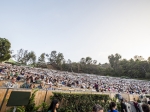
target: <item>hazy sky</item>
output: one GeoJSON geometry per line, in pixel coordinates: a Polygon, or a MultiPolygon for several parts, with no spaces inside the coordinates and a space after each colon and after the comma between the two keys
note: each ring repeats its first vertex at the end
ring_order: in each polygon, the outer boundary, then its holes
{"type": "Polygon", "coordinates": [[[35,51],[37,56],[44,52],[49,54],[53,49],[64,54],[65,59],[70,59],[77,62],[83,57],[89,56],[101,63],[108,62],[108,55],[117,53],[121,54],[123,58],[130,59],[136,55],[140,55],[147,59],[150,55],[150,0],[85,0],[0,0],[0,37],[9,39],[12,44],[12,48],[15,52],[21,48],[35,51]]]}

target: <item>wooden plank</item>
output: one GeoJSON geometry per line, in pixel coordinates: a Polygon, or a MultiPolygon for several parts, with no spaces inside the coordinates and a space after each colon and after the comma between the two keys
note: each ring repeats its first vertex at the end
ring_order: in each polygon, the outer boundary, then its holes
{"type": "Polygon", "coordinates": [[[43,91],[41,90],[40,92],[40,90],[36,93],[35,97],[35,101],[36,105],[37,106],[43,103],[44,101],[45,96],[46,92],[47,91],[43,91]]]}
{"type": "Polygon", "coordinates": [[[50,105],[50,97],[54,95],[53,94],[52,91],[47,91],[47,94],[45,102],[47,105],[50,105]]]}
{"type": "Polygon", "coordinates": [[[7,102],[12,91],[12,89],[9,89],[8,94],[7,93],[6,98],[3,105],[1,112],[6,112],[9,108],[8,109],[6,105],[7,103],[7,102]]]}
{"type": "Polygon", "coordinates": [[[0,106],[2,103],[2,101],[6,92],[7,89],[0,89],[0,106]]]}
{"type": "Polygon", "coordinates": [[[6,100],[4,98],[7,93],[7,89],[1,89],[0,92],[0,110],[2,108],[3,104],[3,100],[6,100]]]}

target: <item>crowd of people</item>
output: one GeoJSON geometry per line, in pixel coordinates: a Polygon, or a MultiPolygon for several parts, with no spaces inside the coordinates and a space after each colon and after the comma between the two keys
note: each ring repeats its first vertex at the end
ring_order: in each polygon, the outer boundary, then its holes
{"type": "MultiPolygon", "coordinates": [[[[1,63],[0,66],[0,80],[5,81],[5,83],[0,87],[13,88],[20,88],[31,89],[35,88],[51,90],[57,89],[54,87],[59,87],[57,88],[64,87],[73,88],[88,89],[99,92],[109,92],[120,93],[137,94],[141,94],[141,93],[145,94],[149,94],[150,92],[150,82],[148,81],[137,80],[129,79],[125,79],[113,77],[102,76],[91,74],[75,73],[71,72],[61,71],[49,69],[36,68],[24,66],[14,66],[9,64],[1,63]],[[18,84],[21,83],[21,85],[18,84]]],[[[103,112],[103,108],[99,105],[98,104],[93,107],[93,112],[103,112]]],[[[116,105],[113,101],[111,104],[110,102],[110,110],[107,112],[119,112],[116,110],[116,105]]],[[[127,112],[127,108],[125,104],[124,100],[121,99],[121,108],[122,112],[127,112]]],[[[142,108],[144,112],[149,112],[147,106],[148,105],[143,103],[142,108]]],[[[138,104],[135,100],[133,103],[136,110],[138,112],[138,104]]],[[[50,110],[53,107],[49,107],[49,111],[50,110]]],[[[59,102],[55,101],[56,105],[59,102]]],[[[56,108],[55,107],[55,112],[56,112],[56,108]]],[[[50,111],[50,112],[54,112],[52,111],[50,111]]],[[[59,106],[58,104],[57,107],[59,106]]]]}
{"type": "Polygon", "coordinates": [[[148,81],[137,80],[129,79],[125,79],[113,77],[102,76],[90,74],[77,73],[48,69],[36,68],[20,66],[14,66],[7,64],[1,64],[0,67],[0,71],[1,77],[0,75],[0,80],[6,80],[9,82],[5,83],[4,87],[11,88],[24,88],[31,89],[35,88],[53,90],[54,88],[52,87],[65,87],[76,88],[89,89],[94,90],[98,92],[109,92],[120,93],[139,94],[149,94],[150,92],[150,82],[148,81]],[[22,82],[25,83],[19,86],[17,82],[22,82]]]}

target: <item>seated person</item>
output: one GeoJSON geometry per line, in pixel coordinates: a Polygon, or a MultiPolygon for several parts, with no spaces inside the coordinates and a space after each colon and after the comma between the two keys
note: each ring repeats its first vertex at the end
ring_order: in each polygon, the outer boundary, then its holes
{"type": "Polygon", "coordinates": [[[30,84],[31,86],[30,79],[31,78],[27,78],[25,83],[19,87],[21,88],[25,88],[30,89],[30,84]]]}
{"type": "Polygon", "coordinates": [[[62,85],[66,85],[65,81],[62,81],[62,85]]]}
{"type": "Polygon", "coordinates": [[[10,76],[14,76],[13,71],[11,71],[10,74],[10,76]]]}
{"type": "Polygon", "coordinates": [[[49,90],[54,90],[53,86],[52,88],[52,83],[50,83],[48,88],[46,89],[49,90]]]}
{"type": "Polygon", "coordinates": [[[34,89],[35,87],[35,85],[34,84],[30,84],[30,89],[34,89]]]}
{"type": "Polygon", "coordinates": [[[25,74],[26,73],[22,70],[20,73],[20,75],[24,76],[25,74]]]}
{"type": "Polygon", "coordinates": [[[20,81],[21,79],[21,77],[19,76],[17,76],[17,81],[20,81]]]}
{"type": "Polygon", "coordinates": [[[134,97],[134,99],[133,103],[135,108],[137,112],[141,112],[140,111],[139,105],[136,99],[134,97]]]}
{"type": "Polygon", "coordinates": [[[3,80],[5,80],[3,79],[5,78],[0,76],[0,81],[3,80]]]}
{"type": "Polygon", "coordinates": [[[18,84],[16,82],[16,78],[14,76],[11,80],[11,82],[7,82],[5,85],[5,87],[10,88],[18,88],[18,84]]]}
{"type": "Polygon", "coordinates": [[[1,73],[3,69],[1,67],[0,69],[0,73],[1,73]]]}
{"type": "Polygon", "coordinates": [[[58,81],[56,81],[54,85],[57,87],[58,87],[58,81]]]}
{"type": "Polygon", "coordinates": [[[50,84],[49,78],[47,76],[45,82],[46,84],[50,84]]]}
{"type": "Polygon", "coordinates": [[[41,89],[45,89],[45,82],[43,81],[41,81],[39,86],[36,88],[41,89]]]}
{"type": "Polygon", "coordinates": [[[36,77],[35,79],[35,83],[40,84],[40,82],[41,82],[39,77],[36,77]]]}
{"type": "Polygon", "coordinates": [[[18,74],[17,69],[14,75],[16,77],[18,77],[18,74]]]}
{"type": "Polygon", "coordinates": [[[12,76],[9,75],[5,76],[5,79],[11,79],[11,77],[12,76]]]}

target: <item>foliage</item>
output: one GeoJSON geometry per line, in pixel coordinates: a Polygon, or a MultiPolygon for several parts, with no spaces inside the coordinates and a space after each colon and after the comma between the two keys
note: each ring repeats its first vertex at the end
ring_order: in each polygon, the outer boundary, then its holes
{"type": "Polygon", "coordinates": [[[48,107],[49,107],[44,101],[42,104],[42,112],[47,112],[48,111],[48,107]]]}
{"type": "MultiPolygon", "coordinates": [[[[55,95],[51,96],[51,102],[53,99],[57,99],[61,102],[59,102],[60,106],[59,107],[58,112],[90,112],[92,111],[92,107],[96,104],[100,104],[104,109],[104,112],[108,111],[109,107],[109,103],[112,101],[116,103],[117,105],[117,110],[121,111],[120,110],[120,105],[114,97],[114,99],[110,99],[109,95],[95,94],[82,94],[78,93],[74,94],[68,93],[62,93],[54,92],[53,94],[55,95]]],[[[29,102],[27,106],[21,106],[17,107],[17,108],[16,112],[37,112],[39,108],[43,107],[41,112],[47,112],[48,110],[48,105],[44,102],[40,103],[42,104],[38,106],[35,106],[35,101],[34,103],[35,95],[38,90],[35,90],[32,94],[30,98],[29,102]]],[[[6,112],[12,112],[13,110],[13,108],[11,108],[11,109],[6,112]]]]}
{"type": "Polygon", "coordinates": [[[11,47],[11,43],[9,42],[10,41],[4,38],[0,38],[0,62],[7,60],[11,58],[11,53],[10,49],[11,47]]]}
{"type": "Polygon", "coordinates": [[[34,91],[31,96],[28,103],[25,107],[25,111],[28,112],[33,112],[37,111],[41,106],[42,108],[42,104],[38,106],[35,105],[35,101],[34,98],[35,100],[35,95],[38,90],[34,90],[34,91]]]}
{"type": "Polygon", "coordinates": [[[146,78],[150,78],[150,73],[146,73],[146,78]]]}
{"type": "Polygon", "coordinates": [[[46,59],[46,54],[44,53],[42,53],[38,59],[37,65],[35,66],[45,68],[47,67],[45,59],[46,59]]]}
{"type": "Polygon", "coordinates": [[[42,53],[38,59],[38,62],[41,63],[45,63],[45,53],[42,53]]]}
{"type": "Polygon", "coordinates": [[[63,53],[58,53],[57,55],[57,51],[52,51],[51,54],[48,54],[46,55],[48,58],[49,63],[51,64],[56,68],[60,70],[62,70],[62,64],[64,60],[64,58],[63,53]]]}
{"type": "Polygon", "coordinates": [[[92,106],[93,108],[94,104],[100,104],[103,108],[104,106],[104,111],[108,111],[108,106],[110,99],[108,95],[92,94],[77,94],[61,93],[55,93],[57,92],[53,93],[55,95],[50,99],[58,99],[60,102],[60,106],[58,111],[61,112],[91,112],[92,110],[92,106]]]}
{"type": "Polygon", "coordinates": [[[49,62],[52,63],[56,63],[57,57],[57,51],[52,51],[50,55],[49,62]]]}
{"type": "Polygon", "coordinates": [[[117,69],[118,71],[119,66],[119,60],[121,59],[121,55],[120,55],[116,53],[115,55],[111,54],[113,55],[108,56],[109,61],[111,65],[111,67],[114,69],[115,73],[117,69]]]}
{"type": "Polygon", "coordinates": [[[28,51],[28,50],[21,49],[16,52],[18,53],[14,55],[11,57],[15,58],[18,63],[26,65],[28,64],[32,65],[33,63],[33,66],[36,62],[36,56],[34,52],[33,51],[29,52],[28,51]]]}
{"type": "Polygon", "coordinates": [[[86,59],[86,64],[91,64],[92,62],[92,58],[90,57],[86,57],[85,61],[86,59]]]}
{"type": "Polygon", "coordinates": [[[150,56],[147,61],[142,59],[141,58],[140,60],[141,56],[138,56],[134,57],[134,59],[131,58],[130,60],[122,59],[120,54],[117,54],[113,55],[113,54],[109,56],[108,55],[109,63],[101,64],[95,64],[96,62],[96,60],[93,60],[92,62],[94,63],[88,63],[86,62],[91,62],[91,60],[92,59],[88,57],[86,58],[81,58],[80,62],[79,63],[73,62],[71,62],[71,64],[67,62],[62,64],[62,70],[71,72],[82,73],[95,74],[99,75],[110,76],[126,78],[126,79],[129,78],[146,79],[149,79],[150,77],[150,56]],[[140,59],[137,59],[137,57],[139,58],[140,59]],[[90,61],[86,61],[89,60],[90,60],[90,61]]]}
{"type": "Polygon", "coordinates": [[[36,56],[34,52],[35,51],[32,51],[28,53],[28,64],[31,65],[35,65],[36,61],[36,56]]]}
{"type": "MultiPolygon", "coordinates": [[[[63,53],[57,53],[57,51],[51,51],[51,53],[50,54],[42,53],[38,59],[38,62],[36,62],[36,56],[34,52],[33,51],[29,52],[26,50],[20,49],[17,54],[12,57],[15,57],[17,61],[17,63],[11,63],[14,65],[25,65],[27,64],[36,67],[47,68],[47,66],[51,65],[53,69],[59,70],[72,72],[79,73],[95,74],[100,75],[118,77],[127,78],[148,79],[149,81],[150,75],[150,57],[146,60],[141,56],[134,56],[134,58],[129,60],[123,59],[120,58],[123,57],[119,54],[118,53],[109,55],[108,57],[109,63],[99,64],[101,63],[97,64],[97,60],[94,60],[90,57],[82,57],[79,62],[73,62],[69,59],[66,61],[65,61],[63,53]],[[48,62],[46,61],[47,59],[48,61],[48,62]]],[[[1,62],[1,58],[0,60],[1,62]]]]}

